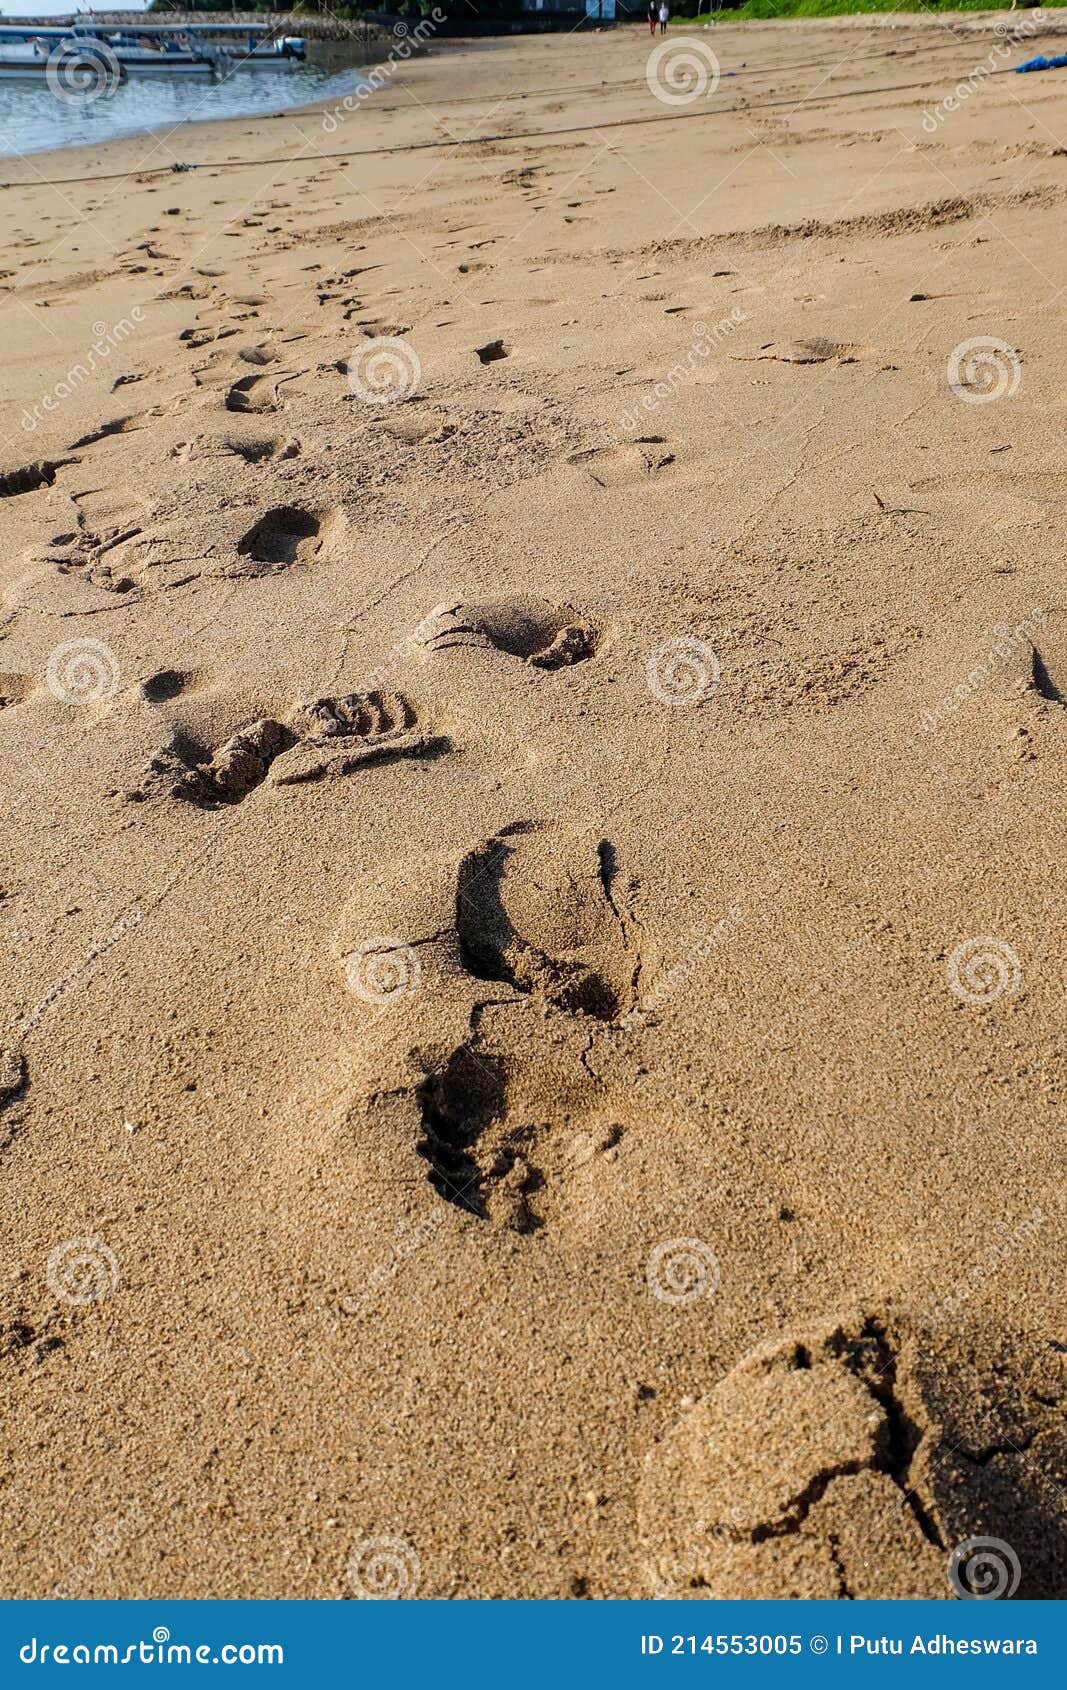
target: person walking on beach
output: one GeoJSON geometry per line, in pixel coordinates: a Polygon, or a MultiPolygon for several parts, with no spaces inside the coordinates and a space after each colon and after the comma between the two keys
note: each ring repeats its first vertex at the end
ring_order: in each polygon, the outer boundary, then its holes
{"type": "Polygon", "coordinates": [[[666,33],[670,14],[669,7],[665,0],[663,0],[658,9],[658,16],[660,32],[662,34],[666,33]]]}
{"type": "Polygon", "coordinates": [[[659,10],[659,5],[658,0],[649,0],[648,11],[648,18],[650,30],[650,34],[654,35],[655,33],[659,10]]]}

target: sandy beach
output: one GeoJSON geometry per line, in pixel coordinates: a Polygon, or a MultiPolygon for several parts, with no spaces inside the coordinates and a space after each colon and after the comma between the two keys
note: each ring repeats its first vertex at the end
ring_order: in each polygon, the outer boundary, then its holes
{"type": "Polygon", "coordinates": [[[13,1597],[936,1597],[991,1576],[1018,1597],[1067,1596],[1067,1333],[1063,1313],[1063,795],[1067,773],[1067,609],[1062,574],[1067,70],[1014,77],[1013,64],[1067,47],[1067,14],[1025,12],[674,31],[656,65],[644,27],[446,48],[392,63],[373,99],[3,161],[0,402],[0,962],[2,1592],[13,1597]]]}

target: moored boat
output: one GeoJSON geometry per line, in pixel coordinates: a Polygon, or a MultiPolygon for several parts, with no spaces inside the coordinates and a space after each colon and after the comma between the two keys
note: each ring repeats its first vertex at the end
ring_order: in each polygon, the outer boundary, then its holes
{"type": "Polygon", "coordinates": [[[304,40],[240,26],[208,25],[198,28],[153,25],[119,28],[89,23],[79,19],[53,26],[16,25],[0,26],[0,79],[54,87],[57,82],[72,93],[106,84],[117,85],[132,75],[224,77],[236,71],[285,67],[305,60],[304,40]]]}

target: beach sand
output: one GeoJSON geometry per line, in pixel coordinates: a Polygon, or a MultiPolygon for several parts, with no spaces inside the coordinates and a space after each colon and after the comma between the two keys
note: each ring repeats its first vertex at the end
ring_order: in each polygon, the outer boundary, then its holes
{"type": "Polygon", "coordinates": [[[692,38],[718,89],[672,105],[647,86],[644,28],[513,41],[399,63],[374,100],[3,163],[1,869],[4,1594],[23,1597],[950,1596],[987,1575],[1027,1597],[1067,1594],[1062,1138],[1067,619],[1062,578],[1067,75],[987,75],[1064,42],[1059,13],[957,19],[725,26],[692,38]],[[960,1545],[996,1538],[985,1569],[960,1545]]]}

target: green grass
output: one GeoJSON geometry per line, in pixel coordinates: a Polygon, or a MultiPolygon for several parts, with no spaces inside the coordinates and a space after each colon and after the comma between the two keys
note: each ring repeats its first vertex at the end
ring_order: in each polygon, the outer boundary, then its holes
{"type": "MultiPolygon", "coordinates": [[[[948,0],[943,4],[938,0],[746,0],[741,7],[714,13],[702,12],[692,19],[677,19],[680,28],[688,21],[700,24],[728,23],[733,21],[820,17],[874,13],[918,13],[949,14],[954,12],[1010,10],[1010,0],[958,0],[948,0]]],[[[1045,8],[1067,6],[1067,0],[1042,0],[1045,8]]],[[[1028,12],[1019,10],[1020,21],[1028,16],[1028,12]]]]}

